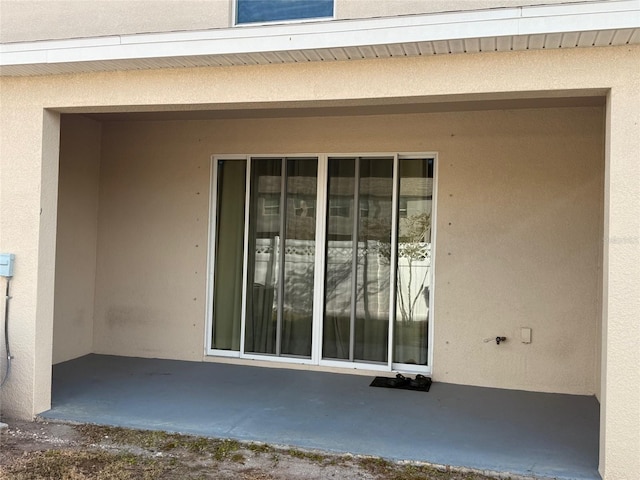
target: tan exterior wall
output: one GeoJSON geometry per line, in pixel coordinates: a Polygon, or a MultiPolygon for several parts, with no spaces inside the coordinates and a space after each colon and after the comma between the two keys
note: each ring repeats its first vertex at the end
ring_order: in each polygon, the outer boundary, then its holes
{"type": "Polygon", "coordinates": [[[95,335],[96,353],[198,360],[203,358],[205,308],[209,163],[211,154],[265,153],[438,151],[438,209],[435,300],[434,380],[515,389],[582,394],[594,394],[599,311],[598,290],[604,146],[603,112],[600,107],[407,115],[177,122],[108,122],[104,125],[95,335]],[[522,325],[533,329],[534,341],[528,346],[518,341],[522,325]],[[511,340],[499,347],[482,339],[504,334],[511,340]]]}
{"type": "Polygon", "coordinates": [[[120,0],[116,1],[106,0],[0,0],[0,42],[13,42],[100,36],[171,31],[193,30],[229,27],[231,21],[229,0],[120,0]]]}
{"type": "MultiPolygon", "coordinates": [[[[233,25],[232,0],[90,0],[0,0],[0,42],[12,42],[142,33],[226,28],[233,25]]],[[[566,0],[452,0],[335,0],[335,18],[340,19],[352,19],[477,9],[482,8],[511,7],[532,4],[543,4],[566,3],[566,0]]]]}
{"type": "Polygon", "coordinates": [[[53,342],[53,360],[54,364],[93,352],[93,320],[96,264],[98,210],[98,195],[100,168],[101,127],[99,123],[80,116],[64,116],[61,121],[60,162],[58,205],[55,296],[53,342]]]}
{"type": "Polygon", "coordinates": [[[634,83],[610,91],[607,106],[607,128],[605,186],[605,231],[603,299],[602,383],[600,427],[600,472],[604,479],[633,478],[640,476],[640,458],[637,454],[640,450],[640,389],[637,384],[640,379],[640,321],[640,214],[640,99],[640,77],[634,83]]]}
{"type": "Polygon", "coordinates": [[[442,12],[450,12],[480,9],[515,7],[530,5],[538,5],[567,3],[567,0],[544,0],[538,1],[524,0],[390,0],[383,1],[377,0],[336,0],[336,16],[340,19],[347,19],[368,18],[442,12]]]}
{"type": "Polygon", "coordinates": [[[7,107],[10,97],[5,95],[4,85],[0,85],[1,124],[0,137],[0,252],[16,254],[12,291],[10,318],[10,338],[13,357],[11,375],[1,392],[3,415],[29,417],[35,412],[50,409],[51,391],[52,326],[54,298],[55,254],[59,137],[59,115],[28,104],[18,111],[7,107]],[[28,234],[39,231],[43,237],[28,234]]]}
{"type": "Polygon", "coordinates": [[[640,474],[640,460],[636,454],[640,445],[640,369],[640,326],[637,321],[640,312],[640,165],[638,161],[640,113],[640,47],[636,46],[457,55],[348,62],[329,62],[286,65],[99,73],[29,78],[0,78],[0,251],[17,253],[12,305],[13,349],[15,356],[13,375],[2,395],[4,414],[26,417],[49,408],[52,351],[58,163],[59,110],[70,112],[198,108],[219,109],[243,107],[279,108],[313,104],[412,103],[514,97],[559,96],[600,93],[608,94],[605,163],[603,277],[601,419],[600,471],[604,479],[637,478],[640,474]]]}
{"type": "Polygon", "coordinates": [[[209,168],[208,164],[210,152],[203,155],[210,143],[202,143],[185,122],[181,128],[168,128],[161,123],[139,124],[124,123],[104,126],[99,229],[98,269],[95,311],[94,352],[149,357],[202,360],[204,345],[204,307],[207,255],[209,168]]]}

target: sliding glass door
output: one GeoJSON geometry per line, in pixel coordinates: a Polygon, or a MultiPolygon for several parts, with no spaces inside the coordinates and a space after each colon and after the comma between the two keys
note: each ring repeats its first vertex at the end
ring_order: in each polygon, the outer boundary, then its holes
{"type": "Polygon", "coordinates": [[[394,157],[367,158],[359,157],[330,157],[328,161],[328,207],[326,241],[325,308],[323,328],[323,358],[384,363],[388,363],[389,316],[391,285],[390,261],[392,230],[393,172],[394,157]]]}
{"type": "Polygon", "coordinates": [[[431,237],[434,161],[432,156],[391,154],[351,156],[245,157],[214,162],[212,201],[213,208],[210,289],[210,331],[209,352],[213,354],[337,366],[425,371],[430,363],[429,338],[432,296],[431,237]]]}
{"type": "Polygon", "coordinates": [[[312,344],[314,273],[316,227],[315,222],[315,206],[317,190],[317,158],[262,158],[252,162],[250,186],[248,244],[248,270],[247,281],[246,318],[244,352],[251,353],[311,358],[312,344]]]}
{"type": "Polygon", "coordinates": [[[212,324],[211,347],[218,351],[231,352],[240,351],[241,323],[243,304],[243,273],[245,222],[245,204],[246,160],[220,160],[214,162],[214,184],[216,195],[212,198],[215,215],[214,245],[215,259],[212,280],[212,315],[215,320],[212,324]]]}
{"type": "Polygon", "coordinates": [[[430,293],[432,289],[432,204],[434,163],[432,159],[412,158],[399,158],[398,178],[397,255],[396,295],[395,308],[393,362],[398,364],[419,365],[428,365],[430,293]]]}

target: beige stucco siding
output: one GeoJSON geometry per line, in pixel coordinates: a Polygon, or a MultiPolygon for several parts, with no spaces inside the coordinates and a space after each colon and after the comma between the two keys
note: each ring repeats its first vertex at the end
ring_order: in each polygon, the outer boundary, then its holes
{"type": "Polygon", "coordinates": [[[640,404],[640,367],[640,321],[640,173],[640,74],[634,83],[611,91],[607,107],[607,130],[606,157],[610,159],[605,169],[605,225],[603,317],[601,425],[600,430],[600,471],[604,478],[632,478],[640,476],[640,404]],[[613,365],[628,365],[628,367],[612,368],[613,365]],[[618,432],[628,432],[621,438],[618,432]]]}
{"type": "Polygon", "coordinates": [[[117,0],[57,0],[53,2],[49,0],[0,0],[0,42],[11,42],[103,36],[111,35],[216,28],[227,28],[230,24],[230,1],[226,0],[117,0]]]}
{"type": "Polygon", "coordinates": [[[562,110],[553,112],[504,112],[473,123],[467,120],[460,128],[460,132],[452,131],[449,148],[443,148],[440,163],[437,245],[434,367],[444,381],[475,384],[501,383],[508,378],[513,388],[528,389],[525,384],[544,391],[552,384],[555,391],[593,393],[596,332],[598,312],[598,257],[601,235],[599,208],[602,191],[602,118],[598,111],[562,110]],[[520,344],[520,327],[532,327],[534,339],[531,345],[520,344]],[[507,342],[499,347],[480,340],[498,335],[507,336],[507,342]]]}
{"type": "Polygon", "coordinates": [[[100,168],[101,124],[79,116],[64,116],[61,122],[59,189],[58,202],[55,298],[53,344],[53,364],[93,352],[93,319],[96,270],[97,228],[98,216],[98,195],[100,168]]]}
{"type": "Polygon", "coordinates": [[[444,12],[511,7],[516,7],[528,5],[543,5],[563,3],[567,3],[566,0],[544,0],[538,1],[524,0],[390,0],[383,1],[377,0],[336,0],[336,16],[341,19],[373,18],[377,17],[444,12]]]}
{"type": "MultiPolygon", "coordinates": [[[[27,411],[42,411],[50,407],[51,362],[52,352],[52,327],[54,296],[54,271],[57,193],[59,137],[59,116],[27,102],[18,109],[7,108],[10,102],[3,84],[0,88],[1,122],[0,141],[0,251],[14,253],[16,257],[14,276],[11,281],[10,330],[11,351],[13,356],[11,376],[1,391],[3,415],[30,415],[27,411]],[[28,231],[41,231],[45,238],[29,235],[28,231]],[[37,317],[46,320],[36,323],[37,317]]],[[[4,309],[0,314],[4,324],[4,309]]]]}
{"type": "MultiPolygon", "coordinates": [[[[96,286],[94,352],[149,357],[202,360],[204,347],[204,307],[207,255],[209,156],[204,145],[212,147],[211,141],[204,143],[190,124],[186,123],[175,127],[156,123],[142,124],[104,125],[99,228],[98,272],[96,286]]],[[[210,137],[210,133],[200,130],[198,134],[210,137]]]]}
{"type": "MultiPolygon", "coordinates": [[[[144,33],[227,28],[233,25],[233,0],[90,0],[0,0],[0,42],[13,42],[144,33]]],[[[404,15],[530,5],[566,3],[566,0],[456,0],[452,1],[438,0],[335,0],[335,19],[352,19],[404,15]]]]}

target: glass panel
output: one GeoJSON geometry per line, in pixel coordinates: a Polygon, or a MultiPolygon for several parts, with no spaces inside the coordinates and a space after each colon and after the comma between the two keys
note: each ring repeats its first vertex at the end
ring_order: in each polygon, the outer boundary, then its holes
{"type": "Polygon", "coordinates": [[[237,0],[237,24],[247,23],[264,22],[283,20],[290,20],[314,18],[329,17],[333,16],[333,0],[237,0]]]}
{"type": "Polygon", "coordinates": [[[253,159],[251,165],[250,199],[249,206],[248,268],[247,287],[247,298],[245,336],[245,352],[276,354],[277,317],[277,289],[279,273],[280,229],[280,205],[278,201],[274,202],[274,198],[279,199],[281,195],[281,171],[282,159],[253,159]]]}
{"type": "Polygon", "coordinates": [[[244,247],[246,161],[232,161],[218,160],[217,165],[217,190],[216,213],[217,223],[216,228],[213,315],[212,349],[239,351],[240,341],[242,298],[242,280],[244,247]]]}
{"type": "Polygon", "coordinates": [[[399,206],[400,212],[398,220],[398,255],[395,328],[394,333],[394,351],[393,362],[400,363],[426,365],[428,361],[428,337],[429,303],[431,275],[431,232],[433,180],[433,159],[399,159],[399,206]]]}
{"type": "Polygon", "coordinates": [[[307,357],[311,356],[314,280],[315,244],[316,221],[315,214],[315,206],[317,190],[317,159],[287,159],[287,184],[284,262],[284,279],[281,354],[307,357]]]}
{"type": "Polygon", "coordinates": [[[393,158],[361,158],[360,162],[359,205],[357,271],[354,360],[377,362],[387,362],[390,290],[390,263],[392,219],[393,171],[393,158]]]}
{"type": "Polygon", "coordinates": [[[352,303],[352,270],[354,245],[353,238],[354,223],[353,214],[353,205],[355,189],[355,170],[356,160],[352,158],[330,158],[328,165],[328,203],[326,237],[325,307],[323,329],[323,357],[334,359],[350,359],[350,338],[352,303]]]}

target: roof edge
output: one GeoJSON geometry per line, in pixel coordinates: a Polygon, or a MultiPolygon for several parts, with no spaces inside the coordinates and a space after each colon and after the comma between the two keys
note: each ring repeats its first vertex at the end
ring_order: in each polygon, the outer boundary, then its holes
{"type": "MultiPolygon", "coordinates": [[[[125,61],[132,60],[176,59],[195,57],[224,57],[257,54],[277,54],[281,52],[301,52],[331,49],[368,48],[418,43],[529,36],[640,29],[640,0],[602,0],[591,2],[528,6],[355,20],[340,20],[295,24],[235,27],[223,29],[108,36],[0,44],[0,75],[10,75],[15,69],[10,67],[27,67],[34,75],[45,66],[62,65],[69,71],[91,71],[90,64],[114,62],[120,62],[116,69],[127,69],[125,61]]],[[[640,36],[634,31],[625,43],[640,43],[640,36]]],[[[161,68],[162,64],[155,67],[151,61],[148,68],[161,68]]]]}

